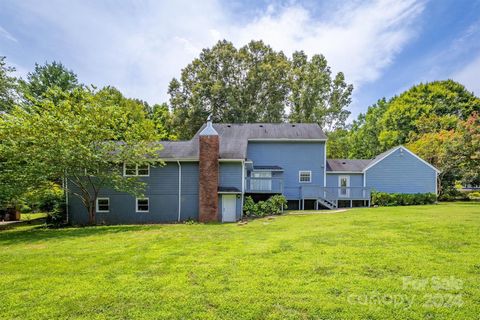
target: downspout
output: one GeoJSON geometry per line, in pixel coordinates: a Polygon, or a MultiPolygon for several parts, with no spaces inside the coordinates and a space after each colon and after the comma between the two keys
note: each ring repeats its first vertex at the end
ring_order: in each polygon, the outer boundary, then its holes
{"type": "Polygon", "coordinates": [[[327,165],[326,167],[327,161],[327,143],[325,140],[324,147],[324,179],[323,184],[325,189],[326,187],[326,175],[327,165]]]}
{"type": "Polygon", "coordinates": [[[68,183],[68,179],[66,173],[66,169],[64,172],[64,184],[65,200],[66,218],[66,223],[68,226],[69,222],[69,196],[68,183]]]}
{"type": "Polygon", "coordinates": [[[245,180],[245,160],[242,160],[242,188],[241,193],[242,191],[241,198],[241,208],[240,217],[242,220],[243,216],[243,212],[244,200],[245,180]]]}
{"type": "Polygon", "coordinates": [[[177,161],[178,167],[179,168],[178,175],[178,222],[182,221],[181,220],[181,193],[182,187],[181,185],[182,169],[180,161],[177,161]]]}

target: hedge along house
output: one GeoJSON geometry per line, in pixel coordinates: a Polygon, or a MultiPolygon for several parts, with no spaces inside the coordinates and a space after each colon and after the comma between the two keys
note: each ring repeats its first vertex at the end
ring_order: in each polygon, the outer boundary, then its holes
{"type": "MultiPolygon", "coordinates": [[[[332,209],[340,206],[369,205],[371,189],[388,192],[417,193],[436,192],[437,170],[401,145],[370,160],[342,160],[326,159],[326,136],[317,124],[212,124],[209,120],[190,141],[162,141],[164,148],[158,156],[165,162],[165,166],[141,168],[124,164],[124,176],[137,176],[146,183],[145,198],[137,198],[128,194],[111,190],[103,190],[97,199],[96,218],[98,223],[114,224],[171,222],[188,220],[233,222],[241,219],[244,196],[251,196],[256,200],[262,200],[276,194],[285,195],[290,209],[332,209]]],[[[84,224],[88,221],[85,209],[78,198],[69,196],[69,220],[75,224],[84,224]]]]}

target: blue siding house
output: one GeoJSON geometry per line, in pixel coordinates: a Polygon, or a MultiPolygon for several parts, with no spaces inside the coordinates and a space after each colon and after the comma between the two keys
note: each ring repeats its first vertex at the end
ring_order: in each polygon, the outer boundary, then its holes
{"type": "MultiPolygon", "coordinates": [[[[354,160],[326,158],[326,136],[317,124],[212,124],[209,120],[190,141],[162,141],[163,149],[158,156],[165,165],[141,168],[124,164],[124,176],[137,176],[145,182],[147,187],[142,198],[111,190],[103,190],[97,200],[96,217],[97,223],[114,224],[175,222],[188,220],[234,222],[241,219],[243,203],[246,195],[260,201],[276,194],[285,195],[290,209],[332,209],[344,206],[369,206],[371,190],[393,193],[436,193],[438,170],[403,146],[399,146],[385,152],[373,159],[354,160]]],[[[69,220],[75,224],[87,224],[87,215],[81,201],[69,192],[69,220]]]]}

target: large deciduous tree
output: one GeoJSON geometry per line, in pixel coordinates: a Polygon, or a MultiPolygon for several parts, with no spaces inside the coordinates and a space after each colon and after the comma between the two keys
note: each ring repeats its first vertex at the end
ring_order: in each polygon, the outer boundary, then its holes
{"type": "Polygon", "coordinates": [[[141,165],[159,162],[157,151],[161,148],[157,141],[158,137],[153,123],[144,112],[125,112],[126,108],[116,104],[114,99],[105,99],[105,91],[96,92],[90,89],[76,88],[68,92],[61,90],[57,87],[42,94],[42,99],[35,101],[27,108],[15,107],[11,112],[0,117],[0,152],[4,160],[0,163],[0,181],[9,183],[2,186],[13,196],[23,188],[30,186],[37,186],[60,179],[66,179],[74,195],[80,198],[86,209],[89,223],[95,223],[95,203],[100,190],[107,188],[139,194],[144,186],[135,178],[124,178],[121,164],[128,163],[141,165]]]}
{"type": "Polygon", "coordinates": [[[451,80],[447,80],[416,85],[398,96],[394,97],[388,101],[382,99],[368,109],[367,114],[360,114],[353,123],[347,136],[339,133],[331,135],[332,139],[329,143],[332,147],[331,156],[344,155],[344,150],[338,151],[340,146],[348,148],[348,158],[372,158],[382,152],[397,145],[404,144],[420,156],[440,169],[441,192],[448,192],[453,189],[454,181],[461,180],[465,183],[476,183],[478,176],[473,172],[478,171],[478,162],[474,151],[478,146],[478,133],[474,130],[478,124],[478,112],[480,112],[480,99],[470,92],[466,90],[464,86],[451,80]]]}
{"type": "Polygon", "coordinates": [[[17,96],[16,92],[17,86],[17,80],[12,74],[16,69],[7,65],[6,61],[6,57],[0,55],[0,112],[4,111],[9,111],[14,105],[17,96]]]}
{"type": "Polygon", "coordinates": [[[289,99],[291,112],[288,119],[292,122],[304,122],[317,123],[327,130],[332,130],[339,127],[343,128],[346,120],[350,112],[345,109],[350,103],[353,86],[346,84],[343,73],[338,73],[332,80],[332,74],[324,55],[314,55],[309,61],[306,54],[302,51],[293,53],[291,65],[290,80],[290,86],[291,92],[289,99]]]}
{"type": "Polygon", "coordinates": [[[201,54],[182,70],[181,77],[171,81],[169,87],[170,103],[173,113],[173,121],[181,139],[190,138],[204,122],[207,116],[211,113],[213,121],[234,123],[257,122],[282,122],[287,120],[295,122],[315,122],[326,127],[342,127],[349,113],[346,108],[350,102],[352,86],[347,84],[341,72],[332,78],[331,72],[324,57],[320,55],[313,56],[311,60],[302,52],[296,52],[291,59],[260,41],[253,41],[238,50],[231,42],[221,41],[211,48],[203,50],[201,54]]]}
{"type": "Polygon", "coordinates": [[[57,88],[64,92],[69,92],[81,86],[78,81],[77,75],[71,70],[67,69],[62,63],[53,61],[52,63],[46,63],[43,65],[36,64],[33,72],[28,73],[25,80],[20,80],[20,90],[24,98],[25,102],[34,103],[46,97],[50,89],[57,88]]]}

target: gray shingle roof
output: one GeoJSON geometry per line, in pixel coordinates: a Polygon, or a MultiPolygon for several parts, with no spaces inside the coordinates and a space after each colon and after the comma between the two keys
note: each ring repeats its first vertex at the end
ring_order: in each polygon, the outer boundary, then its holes
{"type": "Polygon", "coordinates": [[[264,165],[262,166],[253,166],[254,170],[260,170],[277,171],[283,171],[283,168],[279,166],[275,165],[264,165]]]}
{"type": "Polygon", "coordinates": [[[327,159],[327,172],[330,171],[335,171],[356,172],[360,172],[370,164],[372,160],[370,159],[350,160],[352,159],[327,159]]]}
{"type": "MultiPolygon", "coordinates": [[[[306,139],[315,140],[323,140],[327,138],[318,124],[263,124],[260,123],[256,124],[213,124],[213,127],[218,133],[220,141],[220,159],[245,159],[247,150],[248,140],[254,139],[291,140],[302,140],[306,139]]],[[[165,141],[161,142],[164,148],[160,153],[160,157],[165,160],[172,159],[198,159],[199,141],[199,134],[205,126],[204,124],[194,137],[189,141],[165,141]]]]}

